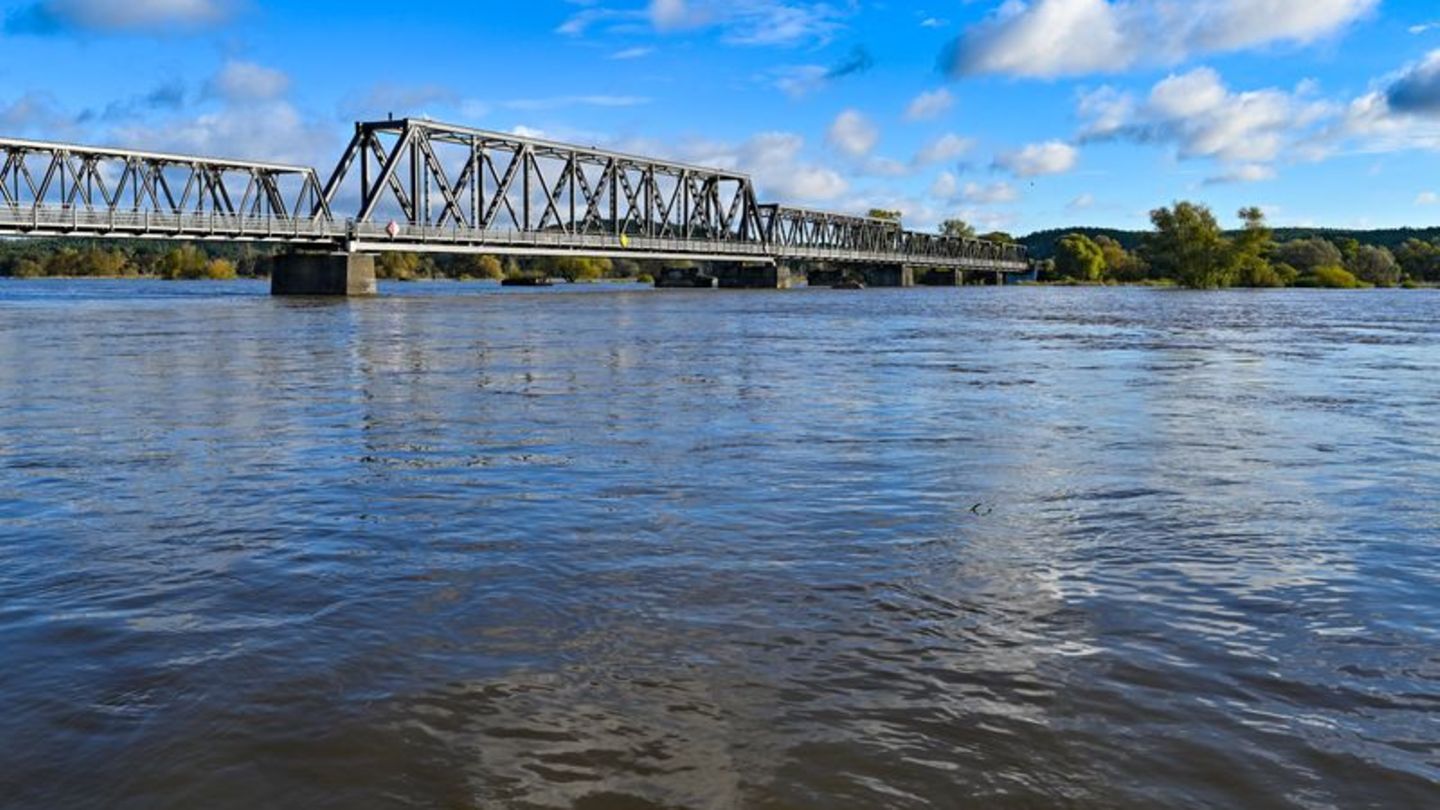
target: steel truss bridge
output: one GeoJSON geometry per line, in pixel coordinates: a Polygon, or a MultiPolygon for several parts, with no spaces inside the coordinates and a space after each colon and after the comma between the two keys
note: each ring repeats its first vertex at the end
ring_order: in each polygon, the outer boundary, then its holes
{"type": "Polygon", "coordinates": [[[1021,246],[907,231],[898,222],[758,202],[753,182],[747,174],[415,119],[359,123],[341,159],[326,180],[309,167],[0,138],[0,236],[50,236],[266,242],[355,253],[396,251],[546,255],[743,262],[816,262],[890,264],[996,272],[1022,272],[1028,264],[1021,246]]]}

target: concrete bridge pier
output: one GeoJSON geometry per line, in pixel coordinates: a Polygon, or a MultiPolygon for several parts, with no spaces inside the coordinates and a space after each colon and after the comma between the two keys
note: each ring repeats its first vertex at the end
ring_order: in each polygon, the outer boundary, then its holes
{"type": "Polygon", "coordinates": [[[830,287],[845,280],[845,270],[827,265],[812,264],[807,270],[806,274],[808,286],[815,288],[830,287]]]}
{"type": "Polygon", "coordinates": [[[718,287],[730,289],[789,289],[791,285],[791,275],[789,266],[774,263],[766,264],[717,262],[709,264],[708,273],[718,279],[718,287]]]}
{"type": "Polygon", "coordinates": [[[369,254],[351,253],[315,253],[293,252],[275,256],[271,279],[271,294],[277,296],[372,296],[377,294],[374,256],[369,254]]]}
{"type": "Polygon", "coordinates": [[[898,264],[881,264],[879,265],[867,265],[861,269],[866,285],[870,287],[897,287],[906,288],[915,286],[915,279],[912,267],[898,264]]]}
{"type": "Polygon", "coordinates": [[[946,269],[929,269],[918,275],[918,282],[924,286],[941,287],[959,287],[964,285],[965,281],[964,271],[947,267],[946,269]]]}

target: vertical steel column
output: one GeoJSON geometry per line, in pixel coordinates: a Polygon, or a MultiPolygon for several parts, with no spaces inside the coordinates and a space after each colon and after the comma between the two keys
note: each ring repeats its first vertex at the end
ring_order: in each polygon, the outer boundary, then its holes
{"type": "Polygon", "coordinates": [[[693,220],[691,212],[692,201],[690,193],[689,172],[685,169],[681,169],[679,177],[679,182],[681,198],[681,214],[684,225],[683,238],[690,239],[693,235],[693,220]]]}
{"type": "Polygon", "coordinates": [[[482,224],[481,220],[482,214],[479,207],[481,198],[480,193],[483,183],[483,167],[480,158],[478,137],[472,135],[470,139],[470,152],[469,156],[470,174],[471,179],[469,200],[470,206],[470,221],[472,229],[480,231],[482,224]]]}
{"type": "Polygon", "coordinates": [[[620,192],[619,173],[622,169],[619,160],[615,158],[610,158],[610,180],[608,192],[610,196],[610,212],[611,226],[617,237],[624,232],[620,222],[618,198],[620,192]]]}
{"type": "Polygon", "coordinates": [[[656,190],[653,164],[647,164],[642,175],[642,182],[645,188],[645,199],[644,204],[645,224],[644,231],[646,235],[651,237],[655,236],[654,220],[655,194],[656,190]]]}
{"type": "Polygon", "coordinates": [[[372,191],[370,166],[371,160],[371,141],[372,133],[367,128],[358,143],[360,165],[361,187],[361,210],[365,210],[370,207],[372,191]]]}
{"type": "MultiPolygon", "coordinates": [[[[428,224],[428,201],[422,202],[422,196],[426,193],[421,188],[420,165],[420,151],[419,140],[422,136],[418,134],[411,139],[409,150],[410,172],[410,197],[412,208],[411,214],[412,224],[423,225],[428,224]],[[421,212],[424,205],[424,213],[421,212]]],[[[406,128],[410,127],[407,121],[406,128]]]]}
{"type": "Polygon", "coordinates": [[[523,173],[522,184],[523,199],[522,203],[523,221],[521,225],[521,230],[526,232],[530,231],[531,213],[531,171],[534,161],[530,146],[526,144],[522,150],[522,169],[523,173]]]}

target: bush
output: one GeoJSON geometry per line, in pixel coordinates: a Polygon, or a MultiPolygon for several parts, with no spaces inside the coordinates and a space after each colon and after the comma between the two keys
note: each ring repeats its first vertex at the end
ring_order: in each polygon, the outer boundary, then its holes
{"type": "Polygon", "coordinates": [[[1317,268],[1312,275],[1305,280],[1311,282],[1303,286],[1310,286],[1331,289],[1358,289],[1366,286],[1350,272],[1337,265],[1326,265],[1317,268]]]}
{"type": "Polygon", "coordinates": [[[1301,273],[1310,275],[1325,267],[1340,267],[1344,260],[1343,253],[1332,243],[1322,238],[1315,237],[1307,239],[1297,239],[1280,244],[1275,252],[1275,259],[1298,269],[1301,273]]]}
{"type": "Polygon", "coordinates": [[[422,257],[414,253],[389,252],[380,254],[376,261],[376,275],[380,280],[411,281],[423,275],[432,275],[433,266],[422,257]]]}
{"type": "Polygon", "coordinates": [[[206,271],[206,277],[211,280],[233,280],[237,278],[237,273],[235,265],[228,260],[222,259],[214,259],[209,262],[206,271]]]}
{"type": "Polygon", "coordinates": [[[498,280],[504,277],[504,268],[499,259],[492,255],[466,255],[457,258],[451,269],[461,280],[484,279],[498,280]]]}
{"type": "Polygon", "coordinates": [[[1370,284],[1389,287],[1398,284],[1401,279],[1402,271],[1393,254],[1387,248],[1368,245],[1362,245],[1355,248],[1348,261],[1347,268],[1359,279],[1370,284]]]}
{"type": "Polygon", "coordinates": [[[1236,279],[1236,285],[1241,287],[1256,288],[1270,288],[1285,287],[1286,283],[1281,274],[1269,263],[1262,260],[1251,260],[1243,263],[1240,267],[1236,279]]]}
{"type": "Polygon", "coordinates": [[[159,275],[171,280],[191,280],[209,277],[210,262],[205,254],[193,245],[185,245],[171,250],[160,259],[158,266],[159,275]]]}

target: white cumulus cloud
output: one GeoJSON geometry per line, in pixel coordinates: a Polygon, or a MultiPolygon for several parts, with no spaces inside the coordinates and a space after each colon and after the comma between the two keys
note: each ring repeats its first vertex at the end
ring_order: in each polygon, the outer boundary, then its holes
{"type": "Polygon", "coordinates": [[[946,89],[942,88],[936,90],[922,93],[915,97],[906,108],[905,118],[910,121],[924,121],[936,119],[952,108],[954,101],[952,94],[946,89]]]}
{"type": "Polygon", "coordinates": [[[829,128],[827,139],[830,144],[845,155],[854,158],[864,157],[872,151],[878,142],[880,137],[878,128],[858,110],[848,109],[839,114],[829,128]]]}
{"type": "Polygon", "coordinates": [[[970,203],[988,205],[1011,203],[1019,200],[1019,193],[1013,185],[1002,181],[987,185],[982,185],[975,183],[967,183],[961,193],[961,198],[965,201],[970,203]]]}
{"type": "Polygon", "coordinates": [[[1071,171],[1078,164],[1079,152],[1074,146],[1060,141],[1049,141],[1042,143],[1028,145],[1018,150],[1003,152],[996,157],[995,162],[996,167],[1006,170],[1021,178],[1061,174],[1071,171]]]}
{"type": "Polygon", "coordinates": [[[647,10],[648,19],[655,29],[662,32],[718,27],[727,43],[742,45],[784,45],[829,41],[842,26],[842,20],[854,10],[847,5],[821,2],[797,2],[789,0],[650,0],[647,10]]]}
{"type": "Polygon", "coordinates": [[[954,75],[993,74],[1046,78],[1122,71],[1145,63],[1173,64],[1198,55],[1244,50],[1276,43],[1306,44],[1331,35],[1373,10],[1379,0],[1116,0],[1006,0],[992,16],[967,30],[951,44],[943,58],[943,66],[954,75]]]}
{"type": "Polygon", "coordinates": [[[289,89],[290,79],[284,72],[250,62],[231,60],[224,64],[220,70],[210,81],[209,88],[213,94],[229,100],[248,101],[273,99],[284,95],[289,89]]]}
{"type": "Polygon", "coordinates": [[[1251,183],[1271,180],[1276,177],[1277,173],[1273,166],[1262,164],[1242,164],[1230,168],[1219,174],[1210,177],[1205,180],[1207,185],[1217,185],[1235,183],[1251,183]]]}
{"type": "Polygon", "coordinates": [[[1273,88],[1247,91],[1232,91],[1213,68],[1198,68],[1189,72],[1170,75],[1156,83],[1143,100],[1105,86],[1080,99],[1078,111],[1084,123],[1083,140],[1125,140],[1173,147],[1179,159],[1212,159],[1230,166],[1223,174],[1210,179],[1214,182],[1251,182],[1275,176],[1268,164],[1302,149],[1300,144],[1337,110],[1337,105],[1311,99],[1308,82],[1293,92],[1273,88]]]}
{"type": "Polygon", "coordinates": [[[970,151],[974,146],[974,140],[952,133],[948,133],[923,146],[916,154],[913,162],[920,166],[944,163],[957,159],[970,151]]]}

